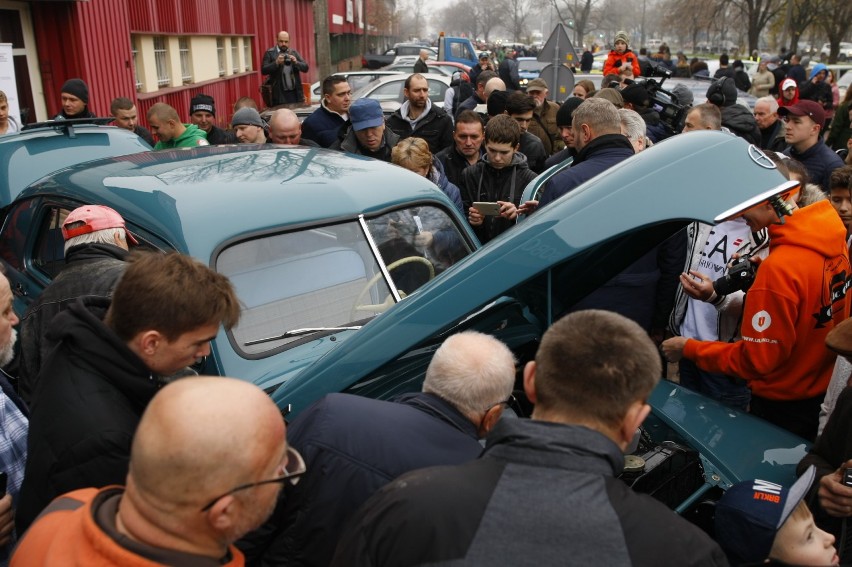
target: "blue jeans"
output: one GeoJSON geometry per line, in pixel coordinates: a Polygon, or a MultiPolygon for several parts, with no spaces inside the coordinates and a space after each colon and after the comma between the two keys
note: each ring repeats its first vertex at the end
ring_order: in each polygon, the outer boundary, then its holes
{"type": "Polygon", "coordinates": [[[745,380],[718,373],[709,372],[698,368],[694,362],[686,359],[681,359],[679,364],[680,384],[685,387],[718,401],[727,406],[747,412],[751,397],[751,393],[745,380]]]}

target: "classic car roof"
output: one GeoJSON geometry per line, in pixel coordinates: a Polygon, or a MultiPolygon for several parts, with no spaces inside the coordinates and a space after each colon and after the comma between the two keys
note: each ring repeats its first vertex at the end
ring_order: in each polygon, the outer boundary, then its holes
{"type": "Polygon", "coordinates": [[[29,185],[50,173],[70,165],[113,156],[124,155],[150,150],[150,146],[142,139],[130,131],[112,126],[74,123],[70,121],[52,121],[20,133],[0,137],[0,206],[7,206],[29,185]]]}
{"type": "Polygon", "coordinates": [[[453,205],[431,182],[407,170],[374,160],[330,150],[302,147],[233,145],[148,152],[102,160],[68,168],[44,178],[23,193],[23,197],[44,193],[66,196],[86,202],[106,204],[118,210],[132,226],[143,227],[179,250],[208,262],[219,244],[232,238],[288,225],[304,225],[347,218],[418,200],[440,201],[449,208],[453,205]]]}

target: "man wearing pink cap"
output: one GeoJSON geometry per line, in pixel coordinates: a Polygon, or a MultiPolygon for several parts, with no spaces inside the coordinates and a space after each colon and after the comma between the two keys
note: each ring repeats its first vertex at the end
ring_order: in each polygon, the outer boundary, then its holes
{"type": "Polygon", "coordinates": [[[54,316],[79,297],[109,298],[118,279],[124,271],[128,244],[138,244],[133,235],[126,231],[124,219],[115,211],[109,207],[97,205],[85,205],[69,213],[62,225],[66,266],[25,313],[20,323],[21,349],[19,360],[19,393],[27,403],[31,403],[36,384],[36,380],[43,361],[54,345],[45,335],[54,316]]]}

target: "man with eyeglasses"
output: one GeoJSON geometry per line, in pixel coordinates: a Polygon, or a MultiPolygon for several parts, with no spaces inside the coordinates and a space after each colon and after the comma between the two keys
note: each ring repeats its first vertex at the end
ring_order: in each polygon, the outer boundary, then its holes
{"type": "Polygon", "coordinates": [[[484,450],[479,459],[456,466],[434,467],[405,474],[371,497],[352,518],[338,545],[332,566],[495,565],[728,565],[722,550],[703,532],[648,495],[636,493],[617,477],[624,468],[624,453],[650,410],[647,400],[662,371],[657,348],[639,325],[614,312],[594,310],[573,313],[557,321],[543,336],[534,361],[527,362],[523,374],[524,394],[534,405],[532,419],[502,419],[487,436],[484,450]]]}
{"type": "Polygon", "coordinates": [[[298,452],[287,446],[285,424],[277,407],[262,390],[244,381],[218,377],[201,377],[173,382],[154,397],[142,417],[133,442],[126,487],[86,488],[56,498],[26,533],[12,559],[12,565],[174,565],[223,565],[235,567],[245,564],[242,553],[231,545],[235,539],[260,525],[271,514],[283,483],[297,481],[306,468],[298,452]]]}
{"type": "Polygon", "coordinates": [[[483,449],[479,441],[494,427],[508,403],[515,380],[515,363],[511,351],[501,342],[491,336],[473,332],[465,332],[451,336],[437,349],[427,370],[421,393],[407,394],[393,401],[383,401],[345,394],[331,394],[304,411],[289,426],[289,442],[303,453],[309,471],[296,486],[288,487],[271,521],[262,529],[237,544],[245,553],[250,564],[259,563],[261,553],[264,564],[328,565],[346,521],[369,496],[401,474],[422,467],[462,463],[475,459],[483,449]]]}

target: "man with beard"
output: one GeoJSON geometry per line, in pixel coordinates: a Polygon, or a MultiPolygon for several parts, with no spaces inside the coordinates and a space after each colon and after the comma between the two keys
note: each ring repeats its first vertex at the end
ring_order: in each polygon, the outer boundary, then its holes
{"type": "Polygon", "coordinates": [[[234,133],[225,130],[217,126],[215,117],[216,113],[215,102],[211,96],[201,93],[195,96],[191,99],[189,112],[191,123],[195,125],[206,133],[206,138],[209,144],[214,145],[237,143],[234,133]]]}
{"type": "Polygon", "coordinates": [[[528,131],[539,138],[544,146],[546,154],[550,156],[563,149],[565,145],[560,136],[555,117],[560,106],[554,102],[547,100],[548,86],[544,79],[536,78],[528,83],[526,92],[535,100],[536,106],[532,120],[529,125],[528,131]]]}
{"type": "Polygon", "coordinates": [[[243,554],[230,544],[262,523],[272,512],[283,482],[292,482],[305,472],[304,460],[286,441],[286,426],[276,405],[257,387],[240,380],[216,377],[201,377],[173,382],[154,397],[143,415],[133,441],[125,487],[87,488],[68,493],[55,500],[38,519],[17,547],[11,565],[154,565],[224,565],[234,567],[244,565],[243,554]]]}
{"type": "MultiPolygon", "coordinates": [[[[16,393],[6,373],[0,370],[0,405],[2,409],[0,425],[0,466],[7,476],[6,494],[0,500],[0,558],[0,564],[6,560],[8,551],[13,547],[15,538],[13,504],[17,503],[18,496],[23,479],[27,454],[28,413],[26,406],[16,393]]],[[[5,367],[14,358],[14,349],[17,335],[13,327],[20,322],[13,309],[13,297],[9,282],[0,271],[0,367],[5,367]]]]}
{"type": "Polygon", "coordinates": [[[427,79],[420,74],[416,73],[409,76],[404,83],[404,95],[406,99],[402,106],[387,118],[386,125],[402,139],[412,136],[422,138],[428,143],[430,151],[433,155],[450,146],[453,142],[452,138],[453,124],[451,117],[442,109],[433,105],[429,97],[429,85],[427,79]]]}

